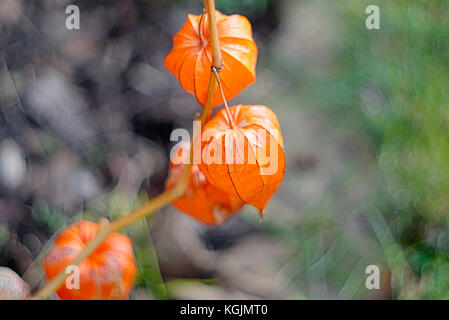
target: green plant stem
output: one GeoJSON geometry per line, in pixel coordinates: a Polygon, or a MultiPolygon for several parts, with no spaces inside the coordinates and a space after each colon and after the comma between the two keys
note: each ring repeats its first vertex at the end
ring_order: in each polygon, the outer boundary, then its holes
{"type": "MultiPolygon", "coordinates": [[[[143,218],[147,217],[157,211],[184,195],[188,187],[193,159],[193,144],[191,147],[190,162],[185,165],[181,175],[173,189],[164,192],[158,196],[152,199],[145,205],[133,211],[128,215],[110,223],[104,218],[99,223],[99,230],[95,236],[71,263],[71,265],[79,265],[84,259],[88,258],[103,241],[112,233],[120,231],[125,227],[143,218]]],[[[210,39],[212,51],[212,66],[215,66],[219,71],[222,65],[222,60],[218,36],[215,14],[215,5],[214,0],[205,0],[204,5],[208,15],[210,39]]],[[[64,268],[41,289],[29,299],[35,300],[48,299],[62,285],[68,276],[64,268]]],[[[209,83],[207,101],[200,119],[202,127],[207,120],[211,117],[214,99],[217,88],[217,82],[212,70],[209,83]]]]}

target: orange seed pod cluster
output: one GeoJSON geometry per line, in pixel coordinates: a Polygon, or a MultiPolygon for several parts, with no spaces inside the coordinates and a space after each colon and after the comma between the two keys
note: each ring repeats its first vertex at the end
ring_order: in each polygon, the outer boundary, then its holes
{"type": "MultiPolygon", "coordinates": [[[[176,207],[203,222],[215,223],[211,209],[217,205],[223,206],[224,198],[228,201],[235,198],[241,202],[253,205],[262,215],[269,200],[281,184],[285,171],[285,159],[282,136],[278,119],[269,107],[257,105],[240,105],[229,108],[226,101],[233,98],[249,85],[255,81],[255,69],[257,58],[257,47],[253,40],[251,26],[245,17],[238,15],[226,16],[216,11],[216,21],[220,49],[223,59],[223,67],[219,70],[214,70],[220,90],[215,93],[213,107],[224,103],[225,109],[219,110],[216,115],[205,124],[199,139],[194,142],[197,150],[198,144],[201,151],[201,160],[198,166],[194,165],[192,169],[193,176],[186,196],[174,202],[176,207]],[[210,189],[221,196],[210,196],[210,189]],[[194,181],[200,177],[201,183],[194,181]]],[[[187,21],[178,33],[173,38],[174,44],[173,49],[165,58],[165,65],[178,79],[185,90],[194,94],[203,106],[206,102],[211,74],[212,58],[212,49],[210,44],[208,15],[204,13],[200,16],[188,15],[187,21]]],[[[173,187],[179,175],[179,167],[172,167],[166,187],[173,187]]],[[[230,213],[239,208],[227,204],[230,213]]]]}
{"type": "MultiPolygon", "coordinates": [[[[216,10],[215,14],[220,54],[217,54],[216,39],[212,48],[209,29],[209,16],[206,12],[199,16],[189,14],[186,22],[174,37],[173,50],[165,57],[165,66],[176,77],[187,92],[194,94],[200,104],[205,106],[208,95],[213,107],[224,104],[226,109],[219,110],[215,116],[206,123],[194,145],[200,147],[202,162],[191,166],[190,178],[186,194],[173,202],[177,208],[200,221],[212,225],[221,224],[236,213],[245,203],[253,205],[263,214],[266,205],[281,183],[285,170],[285,159],[282,136],[278,119],[272,110],[265,106],[257,105],[239,105],[229,108],[227,102],[255,81],[255,71],[257,59],[257,47],[253,39],[251,25],[247,18],[240,15],[225,16],[216,10]],[[209,93],[211,78],[215,74],[220,91],[209,93]],[[212,68],[212,50],[215,58],[221,54],[223,65],[212,68]]],[[[78,266],[79,276],[79,288],[63,285],[56,292],[61,299],[101,300],[112,299],[127,299],[132,289],[136,275],[136,268],[131,240],[123,234],[112,233],[78,266]]],[[[51,249],[43,260],[43,268],[48,279],[52,279],[65,270],[95,236],[100,226],[94,222],[82,221],[68,227],[57,236],[51,249]]],[[[170,162],[170,173],[165,186],[167,190],[173,189],[180,177],[185,165],[170,162]]],[[[180,147],[181,152],[186,155],[190,152],[188,147],[180,147]]]]}

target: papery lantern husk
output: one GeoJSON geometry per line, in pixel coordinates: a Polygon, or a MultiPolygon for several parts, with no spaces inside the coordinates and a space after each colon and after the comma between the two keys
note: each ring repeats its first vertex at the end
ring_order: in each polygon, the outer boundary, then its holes
{"type": "MultiPolygon", "coordinates": [[[[99,245],[91,255],[79,264],[79,289],[71,288],[64,284],[57,291],[58,296],[63,300],[120,300],[127,299],[132,289],[136,274],[136,268],[132,244],[130,238],[122,234],[116,233],[112,233],[99,245]]],[[[87,243],[93,239],[98,231],[98,224],[83,220],[66,228],[57,236],[51,249],[43,260],[43,268],[48,279],[55,277],[60,271],[65,269],[73,260],[85,247],[87,243]]]]}
{"type": "MultiPolygon", "coordinates": [[[[197,16],[189,14],[187,20],[180,30],[173,38],[174,43],[172,51],[165,57],[165,67],[172,72],[186,91],[195,95],[199,103],[204,106],[207,98],[209,81],[211,74],[212,56],[209,35],[208,15],[197,16]]],[[[220,74],[225,98],[229,100],[236,96],[244,89],[255,81],[255,70],[257,58],[257,47],[253,39],[251,25],[246,17],[239,15],[226,16],[216,11],[217,28],[223,64],[220,74]]],[[[224,103],[221,96],[217,91],[214,98],[213,107],[224,103]]]]}
{"type": "Polygon", "coordinates": [[[207,122],[202,131],[201,140],[197,139],[196,144],[201,143],[201,162],[199,166],[208,181],[218,188],[238,197],[244,202],[252,205],[258,209],[261,215],[263,215],[265,207],[272,196],[281,184],[285,170],[285,157],[283,149],[283,140],[278,120],[273,111],[266,106],[254,105],[239,105],[228,108],[232,121],[229,118],[226,109],[219,110],[215,116],[207,122]]]}
{"type": "MultiPolygon", "coordinates": [[[[206,224],[213,225],[219,225],[225,222],[239,210],[244,204],[239,197],[220,190],[211,184],[205,177],[196,164],[192,164],[191,173],[188,187],[184,196],[174,201],[173,205],[181,211],[206,224]]],[[[172,189],[180,177],[184,167],[184,163],[189,157],[190,146],[187,144],[180,144],[174,152],[179,154],[180,163],[175,164],[171,160],[169,176],[166,182],[166,190],[172,189]]]]}

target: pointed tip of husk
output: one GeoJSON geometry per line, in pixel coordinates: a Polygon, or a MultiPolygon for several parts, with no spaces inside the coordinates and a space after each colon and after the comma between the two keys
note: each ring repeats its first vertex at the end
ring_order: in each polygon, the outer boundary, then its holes
{"type": "Polygon", "coordinates": [[[264,221],[266,216],[265,215],[265,208],[259,209],[258,207],[259,218],[259,222],[263,222],[264,221]]]}

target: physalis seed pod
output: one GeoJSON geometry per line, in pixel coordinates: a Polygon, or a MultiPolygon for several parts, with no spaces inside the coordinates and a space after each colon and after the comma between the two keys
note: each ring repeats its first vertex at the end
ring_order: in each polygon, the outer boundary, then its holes
{"type": "Polygon", "coordinates": [[[49,280],[55,277],[61,270],[65,270],[73,279],[69,279],[57,291],[58,296],[63,300],[118,300],[127,299],[133,286],[136,274],[136,268],[131,240],[127,236],[117,233],[111,234],[101,243],[93,253],[76,267],[67,269],[73,260],[85,247],[88,242],[93,239],[99,228],[98,224],[84,220],[66,228],[55,238],[53,246],[43,260],[43,268],[49,280]]]}
{"type": "MultiPolygon", "coordinates": [[[[189,184],[185,196],[174,201],[173,205],[185,213],[204,223],[212,225],[217,225],[221,224],[227,220],[243,206],[243,202],[237,196],[230,194],[218,189],[207,181],[205,177],[199,169],[197,165],[192,165],[189,184]]],[[[190,144],[180,144],[175,152],[179,157],[176,165],[170,160],[170,169],[169,176],[166,182],[166,189],[169,190],[174,187],[179,178],[184,167],[184,162],[189,156],[190,144]]]]}
{"type": "MultiPolygon", "coordinates": [[[[180,30],[173,38],[174,43],[172,51],[165,57],[165,67],[172,72],[186,91],[195,95],[199,103],[204,106],[207,98],[209,81],[211,74],[212,57],[209,33],[208,16],[205,12],[202,16],[197,16],[189,14],[187,20],[180,30]]],[[[246,17],[239,15],[226,16],[216,11],[217,28],[223,63],[220,75],[226,99],[229,100],[236,96],[244,89],[255,81],[255,70],[257,58],[257,47],[253,39],[251,25],[246,17]]],[[[215,96],[213,105],[217,106],[223,103],[221,95],[217,92],[215,96]]]]}
{"type": "Polygon", "coordinates": [[[285,157],[283,149],[283,140],[278,120],[273,111],[269,107],[258,105],[238,105],[229,108],[229,115],[226,109],[222,109],[204,126],[201,136],[201,161],[199,166],[208,181],[220,189],[238,197],[244,202],[255,206],[262,216],[265,207],[269,200],[281,184],[285,170],[285,157]]]}

